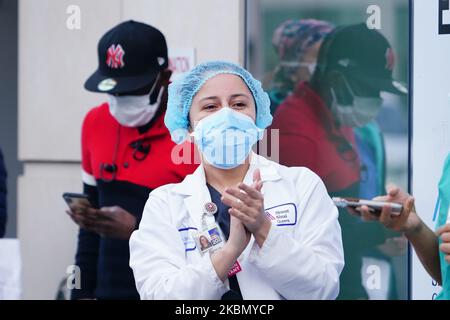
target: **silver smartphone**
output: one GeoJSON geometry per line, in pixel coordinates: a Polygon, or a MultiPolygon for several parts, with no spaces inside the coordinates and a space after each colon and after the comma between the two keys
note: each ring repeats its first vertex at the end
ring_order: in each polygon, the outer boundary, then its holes
{"type": "Polygon", "coordinates": [[[63,194],[63,197],[68,206],[71,208],[75,207],[84,208],[92,207],[91,203],[88,196],[84,194],[76,193],[67,193],[67,192],[63,194]]]}
{"type": "Polygon", "coordinates": [[[372,214],[380,215],[382,210],[384,206],[391,206],[391,214],[397,216],[401,214],[403,208],[401,204],[397,203],[389,202],[385,202],[370,200],[361,199],[355,198],[351,198],[333,197],[332,199],[334,203],[337,207],[344,208],[350,207],[355,209],[362,206],[367,206],[372,214]]]}

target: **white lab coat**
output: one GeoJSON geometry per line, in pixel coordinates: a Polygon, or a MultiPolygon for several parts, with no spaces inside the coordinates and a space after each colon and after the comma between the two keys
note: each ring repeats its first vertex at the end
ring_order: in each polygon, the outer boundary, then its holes
{"type": "MultiPolygon", "coordinates": [[[[261,249],[252,237],[247,247],[238,260],[243,270],[236,274],[243,299],[335,299],[339,292],[339,277],[344,265],[342,241],[337,209],[328,195],[325,186],[319,177],[307,168],[283,166],[252,153],[252,162],[243,183],[252,184],[253,171],[256,167],[260,168],[266,212],[272,217],[272,227],[261,249]]],[[[208,254],[202,255],[196,247],[192,235],[197,229],[202,230],[203,205],[210,201],[210,195],[206,184],[203,166],[201,164],[192,175],[188,175],[181,183],[162,186],[151,193],[145,207],[139,229],[134,232],[130,239],[130,265],[133,270],[137,288],[141,299],[220,299],[223,294],[229,290],[228,280],[222,282],[217,275],[208,254]]]]}

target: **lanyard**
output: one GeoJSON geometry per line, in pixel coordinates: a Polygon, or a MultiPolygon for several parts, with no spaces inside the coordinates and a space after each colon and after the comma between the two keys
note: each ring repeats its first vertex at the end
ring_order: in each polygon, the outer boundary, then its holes
{"type": "Polygon", "coordinates": [[[202,255],[208,252],[212,253],[213,252],[223,247],[225,240],[222,232],[220,228],[215,221],[212,223],[208,223],[207,220],[209,217],[213,217],[218,210],[217,205],[212,202],[208,202],[203,206],[202,223],[202,231],[197,232],[194,236],[195,241],[197,246],[199,250],[202,255]]]}
{"type": "Polygon", "coordinates": [[[215,215],[217,213],[218,209],[217,205],[215,203],[211,202],[207,202],[203,207],[202,222],[202,227],[203,231],[206,231],[208,228],[207,217],[211,217],[215,215]]]}
{"type": "MultiPolygon", "coordinates": [[[[208,202],[203,206],[202,223],[202,232],[198,232],[194,237],[199,249],[201,254],[205,254],[207,252],[212,253],[217,250],[223,247],[225,240],[224,234],[217,223],[209,224],[207,222],[207,217],[211,217],[217,213],[218,209],[216,204],[212,202],[208,202]]],[[[231,268],[228,273],[228,277],[231,277],[242,270],[240,265],[237,260],[231,268]]]]}

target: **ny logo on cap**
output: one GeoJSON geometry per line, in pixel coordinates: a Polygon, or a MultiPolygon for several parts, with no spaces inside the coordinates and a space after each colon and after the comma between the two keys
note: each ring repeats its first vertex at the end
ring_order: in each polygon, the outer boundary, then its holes
{"type": "Polygon", "coordinates": [[[125,54],[125,52],[119,43],[117,46],[113,44],[108,48],[107,52],[107,56],[106,63],[109,67],[114,69],[123,68],[125,65],[123,58],[125,54]]]}

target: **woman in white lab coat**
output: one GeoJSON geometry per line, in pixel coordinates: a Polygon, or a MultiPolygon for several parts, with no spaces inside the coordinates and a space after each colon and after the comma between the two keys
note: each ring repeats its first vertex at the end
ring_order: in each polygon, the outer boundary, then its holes
{"type": "Polygon", "coordinates": [[[229,62],[210,62],[200,65],[170,85],[168,106],[165,121],[174,141],[180,143],[192,137],[201,155],[201,166],[181,183],[163,186],[150,193],[138,231],[134,232],[130,240],[130,265],[133,270],[137,288],[142,299],[334,299],[339,293],[339,276],[344,265],[341,232],[338,220],[338,212],[319,177],[306,168],[283,166],[257,155],[250,150],[262,136],[262,132],[272,121],[269,98],[259,83],[243,68],[229,62]],[[199,242],[200,237],[207,237],[211,244],[207,250],[199,242]]]}

